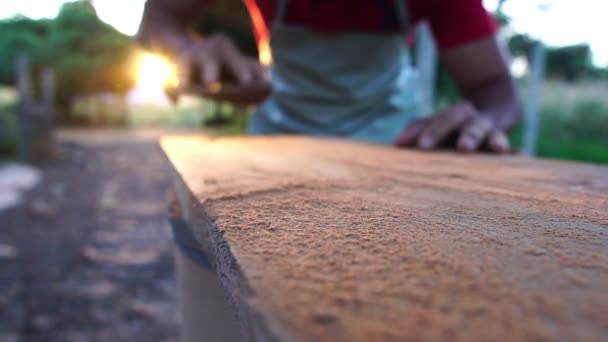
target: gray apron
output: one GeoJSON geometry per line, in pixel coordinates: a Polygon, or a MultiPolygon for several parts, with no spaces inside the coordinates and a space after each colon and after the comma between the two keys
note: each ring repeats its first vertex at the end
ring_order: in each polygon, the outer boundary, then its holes
{"type": "Polygon", "coordinates": [[[405,43],[408,19],[405,1],[396,1],[396,10],[403,30],[398,34],[385,34],[352,32],[322,33],[308,28],[285,24],[285,15],[288,0],[281,0],[272,28],[270,43],[273,61],[271,68],[273,95],[256,109],[250,120],[249,127],[250,134],[301,134],[323,136],[336,136],[381,143],[391,143],[403,129],[418,113],[420,98],[417,88],[417,75],[411,64],[409,51],[405,43]]]}

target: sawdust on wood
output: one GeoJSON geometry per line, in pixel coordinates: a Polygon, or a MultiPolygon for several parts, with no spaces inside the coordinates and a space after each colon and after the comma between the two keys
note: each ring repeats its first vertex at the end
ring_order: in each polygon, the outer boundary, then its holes
{"type": "Polygon", "coordinates": [[[273,338],[277,339],[351,341],[434,340],[486,341],[505,340],[608,340],[608,169],[590,165],[532,160],[521,157],[465,156],[437,153],[426,154],[373,146],[300,138],[275,137],[219,139],[167,138],[162,143],[190,199],[188,214],[198,237],[210,239],[206,244],[243,326],[267,332],[268,336],[249,336],[253,339],[273,338]]]}

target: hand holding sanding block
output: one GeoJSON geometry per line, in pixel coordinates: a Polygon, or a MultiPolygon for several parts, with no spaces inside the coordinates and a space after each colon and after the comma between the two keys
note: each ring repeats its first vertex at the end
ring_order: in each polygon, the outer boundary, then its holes
{"type": "Polygon", "coordinates": [[[269,81],[254,81],[240,85],[237,80],[223,67],[221,72],[220,81],[205,86],[200,78],[201,72],[200,67],[194,66],[186,73],[188,80],[183,88],[179,86],[180,80],[174,84],[165,86],[165,92],[172,102],[176,103],[179,99],[179,95],[185,94],[196,95],[212,100],[229,102],[241,105],[249,105],[258,104],[264,101],[272,92],[272,87],[269,81]]]}

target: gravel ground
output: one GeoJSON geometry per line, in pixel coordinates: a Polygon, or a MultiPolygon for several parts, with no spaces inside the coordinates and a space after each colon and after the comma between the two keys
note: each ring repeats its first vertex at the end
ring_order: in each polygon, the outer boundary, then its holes
{"type": "Polygon", "coordinates": [[[168,166],[154,138],[132,138],[128,135],[88,138],[86,133],[60,144],[58,159],[41,167],[45,176],[40,185],[28,194],[26,204],[0,212],[0,244],[6,250],[0,257],[0,341],[175,341],[177,334],[177,322],[175,306],[175,282],[171,251],[172,245],[165,207],[165,194],[169,186],[168,166]],[[95,141],[88,145],[79,141],[95,141]]]}

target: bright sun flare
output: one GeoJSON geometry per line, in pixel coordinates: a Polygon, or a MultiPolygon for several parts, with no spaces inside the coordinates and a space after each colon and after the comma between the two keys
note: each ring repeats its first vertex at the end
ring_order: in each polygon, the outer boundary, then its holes
{"type": "Polygon", "coordinates": [[[161,57],[148,53],[144,53],[139,63],[138,78],[138,83],[139,87],[150,89],[161,89],[169,83],[174,80],[175,76],[174,67],[168,61],[161,57]]]}

